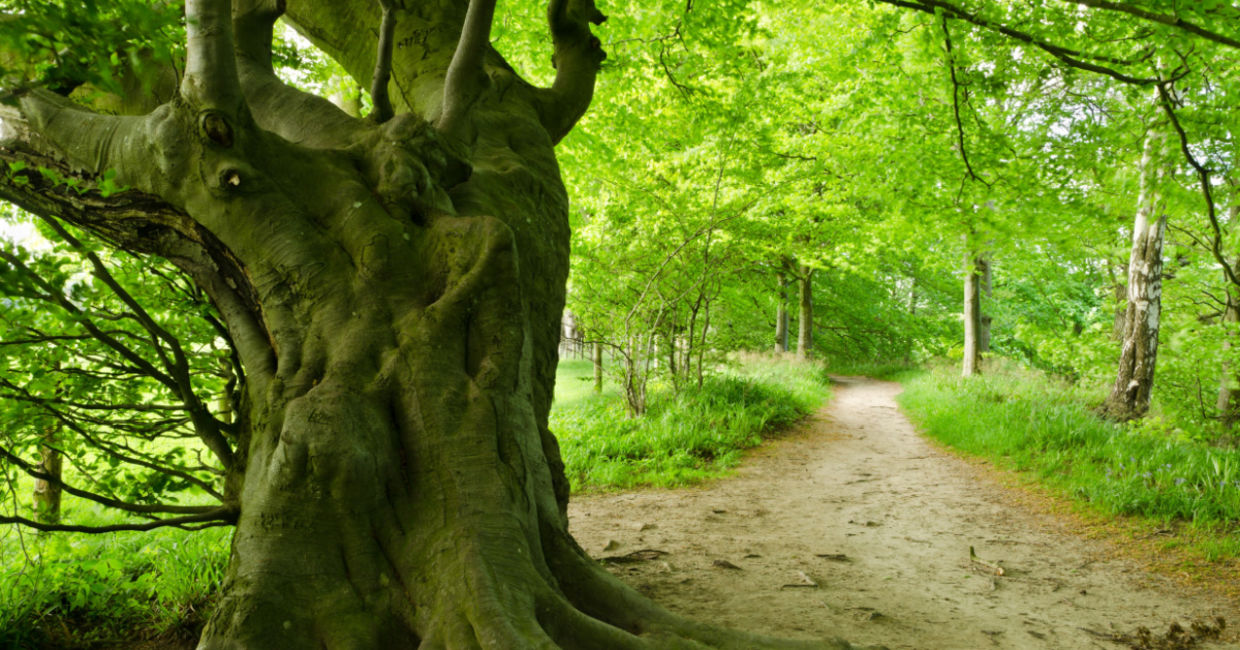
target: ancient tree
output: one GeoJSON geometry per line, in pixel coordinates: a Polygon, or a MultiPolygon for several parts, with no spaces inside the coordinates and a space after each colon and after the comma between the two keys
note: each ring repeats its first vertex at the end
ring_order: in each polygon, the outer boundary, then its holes
{"type": "MultiPolygon", "coordinates": [[[[553,148],[587,109],[603,53],[590,27],[605,20],[592,0],[550,0],[547,15],[557,73],[551,88],[536,87],[522,80],[489,43],[495,1],[186,0],[187,48],[182,76],[159,105],[140,115],[100,114],[47,90],[15,89],[7,95],[1,156],[13,171],[0,182],[0,196],[36,214],[58,216],[121,249],[166,259],[192,277],[214,306],[240,362],[239,400],[227,427],[204,408],[194,410],[195,430],[226,473],[223,506],[170,521],[236,522],[229,574],[200,648],[520,648],[785,647],[799,644],[760,640],[675,618],[614,579],[579,549],[566,530],[567,487],[555,439],[547,429],[568,260],[567,204],[553,148]],[[272,67],[272,27],[281,15],[372,88],[375,110],[363,120],[281,82],[272,67]]],[[[848,647],[832,640],[803,647],[848,647]]]]}

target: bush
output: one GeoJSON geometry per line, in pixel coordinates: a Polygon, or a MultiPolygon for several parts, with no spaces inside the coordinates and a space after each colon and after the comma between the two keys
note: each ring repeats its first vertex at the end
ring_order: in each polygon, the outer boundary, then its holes
{"type": "Polygon", "coordinates": [[[123,647],[137,639],[194,640],[209,611],[212,598],[224,575],[231,528],[216,528],[195,532],[166,529],[143,533],[127,532],[90,535],[75,533],[33,534],[9,527],[0,538],[0,648],[78,648],[123,647]]]}
{"type": "Polygon", "coordinates": [[[560,439],[562,453],[573,487],[626,487],[638,485],[681,485],[721,475],[738,463],[743,450],[761,444],[764,435],[789,424],[818,407],[829,393],[817,366],[748,355],[725,371],[705,377],[701,387],[691,386],[676,394],[665,386],[652,394],[647,414],[636,419],[626,416],[623,401],[612,394],[593,395],[556,403],[550,423],[560,439]]]}

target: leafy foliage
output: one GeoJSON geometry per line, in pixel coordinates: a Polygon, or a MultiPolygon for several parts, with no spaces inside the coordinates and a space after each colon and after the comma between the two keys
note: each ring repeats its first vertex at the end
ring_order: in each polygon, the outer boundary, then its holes
{"type": "MultiPolygon", "coordinates": [[[[667,389],[654,392],[649,410],[640,418],[629,418],[615,394],[585,395],[571,402],[557,401],[550,424],[559,436],[568,474],[577,489],[595,487],[627,487],[637,485],[681,485],[719,476],[738,463],[744,450],[760,444],[763,437],[807,414],[829,395],[818,366],[750,357],[723,372],[710,375],[700,387],[688,388],[677,393],[667,389]]],[[[586,369],[584,365],[562,364],[558,384],[573,383],[586,369]]]]}

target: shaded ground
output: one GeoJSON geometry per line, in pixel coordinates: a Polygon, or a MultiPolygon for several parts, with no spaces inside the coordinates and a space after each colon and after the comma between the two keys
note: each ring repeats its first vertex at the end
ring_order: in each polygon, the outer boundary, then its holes
{"type": "MultiPolygon", "coordinates": [[[[838,635],[855,642],[919,649],[1189,647],[1137,639],[1143,626],[1162,636],[1177,621],[1185,627],[1220,616],[1240,627],[1236,603],[1221,595],[1173,583],[1118,557],[1108,543],[1086,539],[1070,528],[1071,519],[1030,510],[1019,492],[997,483],[984,471],[937,449],[919,437],[894,404],[898,384],[848,379],[837,387],[834,402],[796,433],[750,456],[736,477],[697,488],[577,496],[570,506],[571,532],[596,557],[638,560],[608,563],[617,574],[664,605],[695,618],[762,633],[807,638],[838,635]]],[[[1201,647],[1240,647],[1232,629],[1201,647]]]]}

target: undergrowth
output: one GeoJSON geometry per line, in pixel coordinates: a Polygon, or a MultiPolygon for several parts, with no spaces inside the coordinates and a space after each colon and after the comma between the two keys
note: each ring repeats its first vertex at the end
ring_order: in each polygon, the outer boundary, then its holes
{"type": "MultiPolygon", "coordinates": [[[[722,475],[740,461],[742,451],[762,443],[763,436],[808,414],[829,395],[819,366],[749,355],[744,360],[705,377],[702,387],[689,386],[677,393],[666,386],[652,386],[647,414],[633,419],[626,415],[623,399],[610,389],[600,394],[572,392],[572,399],[564,399],[557,387],[557,401],[552,411],[551,427],[560,439],[561,451],[574,489],[608,487],[620,488],[640,485],[663,486],[682,485],[722,475]]],[[[577,386],[578,377],[588,366],[561,366],[557,386],[577,386]]]]}
{"type": "MultiPolygon", "coordinates": [[[[133,648],[137,641],[159,641],[161,647],[193,646],[226,568],[230,528],[214,528],[195,532],[167,529],[145,532],[122,532],[99,534],[67,533],[38,534],[8,526],[0,532],[0,649],[64,648],[133,648]]],[[[112,523],[104,513],[72,513],[74,520],[96,525],[112,523]]]]}
{"type": "Polygon", "coordinates": [[[1143,516],[1168,524],[1182,521],[1198,532],[1210,533],[1210,541],[1200,545],[1208,560],[1240,556],[1240,539],[1235,536],[1240,520],[1240,450],[1211,447],[1181,435],[1168,435],[1163,428],[1142,424],[1121,425],[1101,420],[1089,407],[1101,401],[1101,396],[1032,372],[1003,367],[986,375],[962,380],[953,370],[939,369],[906,379],[899,401],[906,412],[929,436],[965,452],[989,459],[1002,467],[1029,473],[1046,485],[1111,514],[1143,516]]]}
{"type": "MultiPolygon", "coordinates": [[[[226,569],[231,528],[216,528],[193,532],[170,529],[100,534],[64,533],[40,534],[5,526],[0,529],[0,649],[108,649],[193,647],[226,569]]],[[[675,396],[665,387],[654,392],[647,416],[632,420],[624,414],[623,399],[611,385],[600,394],[594,394],[590,361],[567,362],[561,365],[553,423],[575,486],[673,485],[720,475],[738,462],[742,450],[757,444],[775,427],[790,423],[823,402],[827,393],[819,367],[758,357],[707,377],[701,389],[691,388],[675,396]]],[[[114,516],[65,497],[65,520],[90,525],[115,524],[114,516]]]]}

